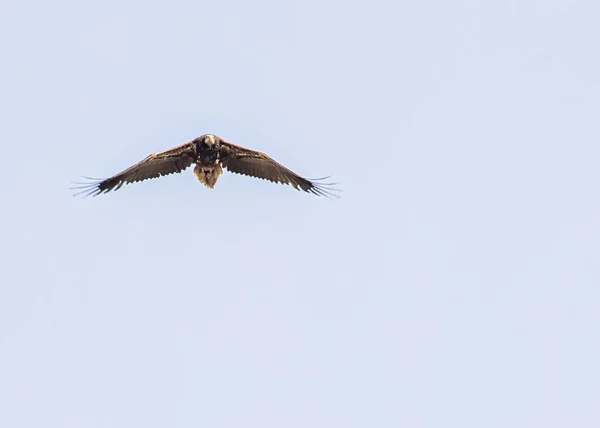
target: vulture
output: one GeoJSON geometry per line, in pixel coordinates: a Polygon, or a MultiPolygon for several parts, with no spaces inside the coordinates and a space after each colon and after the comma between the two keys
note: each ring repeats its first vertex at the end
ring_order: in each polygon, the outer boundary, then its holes
{"type": "Polygon", "coordinates": [[[74,195],[86,194],[94,196],[121,188],[125,184],[132,183],[180,172],[195,164],[193,172],[197,179],[208,188],[213,189],[222,173],[224,168],[231,172],[293,186],[295,189],[325,197],[339,197],[332,192],[341,191],[332,187],[335,183],[322,183],[327,177],[316,179],[310,179],[304,178],[277,162],[263,152],[253,150],[228,142],[213,134],[204,134],[188,142],[164,151],[151,154],[144,159],[110,178],[102,179],[85,178],[92,181],[85,183],[75,183],[81,185],[73,188],[80,191],[74,195]]]}

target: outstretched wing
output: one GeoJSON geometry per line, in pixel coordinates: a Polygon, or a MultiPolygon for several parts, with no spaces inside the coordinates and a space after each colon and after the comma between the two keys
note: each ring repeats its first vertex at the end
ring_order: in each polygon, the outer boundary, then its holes
{"type": "Polygon", "coordinates": [[[329,178],[327,177],[316,179],[307,179],[300,176],[284,166],[280,164],[264,153],[239,146],[222,140],[220,144],[220,156],[223,166],[229,171],[235,173],[267,180],[276,183],[289,184],[298,190],[302,190],[319,196],[338,197],[331,191],[340,191],[331,187],[334,183],[327,183],[317,182],[329,178]]]}
{"type": "Polygon", "coordinates": [[[78,183],[83,185],[72,188],[81,190],[76,195],[83,194],[95,196],[113,190],[117,190],[125,184],[141,181],[175,173],[180,173],[194,163],[196,152],[195,145],[189,142],[164,151],[151,154],[141,161],[121,172],[109,178],[96,180],[86,183],[78,183]]]}

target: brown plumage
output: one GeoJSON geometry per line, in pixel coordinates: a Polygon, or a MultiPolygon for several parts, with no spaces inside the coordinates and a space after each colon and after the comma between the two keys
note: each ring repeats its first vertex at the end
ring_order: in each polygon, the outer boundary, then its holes
{"type": "Polygon", "coordinates": [[[288,184],[299,190],[322,196],[338,196],[331,191],[340,191],[331,187],[335,183],[322,183],[318,182],[328,177],[317,179],[307,179],[302,177],[280,164],[264,153],[239,146],[228,142],[213,134],[205,134],[189,142],[164,151],[151,154],[138,163],[107,179],[100,179],[87,183],[75,188],[82,190],[76,194],[96,195],[113,190],[117,190],[125,184],[141,181],[180,172],[195,164],[194,174],[198,180],[210,188],[214,188],[224,168],[231,172],[267,180],[276,183],[288,184]]]}

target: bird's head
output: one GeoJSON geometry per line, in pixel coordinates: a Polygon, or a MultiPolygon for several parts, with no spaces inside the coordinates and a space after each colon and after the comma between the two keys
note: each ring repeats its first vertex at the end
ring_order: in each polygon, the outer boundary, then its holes
{"type": "Polygon", "coordinates": [[[218,143],[218,137],[212,134],[207,134],[203,136],[202,137],[202,143],[206,144],[207,146],[211,147],[218,143]]]}
{"type": "Polygon", "coordinates": [[[197,150],[215,149],[219,147],[221,139],[217,136],[213,134],[205,134],[194,138],[193,142],[195,145],[197,150]]]}

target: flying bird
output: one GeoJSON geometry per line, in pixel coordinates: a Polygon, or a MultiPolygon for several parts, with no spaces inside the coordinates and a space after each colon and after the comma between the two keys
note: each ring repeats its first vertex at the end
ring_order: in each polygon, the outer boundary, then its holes
{"type": "Polygon", "coordinates": [[[198,180],[209,188],[213,189],[222,173],[224,168],[231,172],[267,180],[275,183],[288,184],[297,189],[320,196],[338,196],[331,192],[340,190],[330,187],[336,183],[325,183],[321,181],[329,177],[317,179],[305,179],[274,160],[263,152],[253,150],[228,142],[213,134],[204,134],[188,142],[164,151],[154,153],[132,166],[109,178],[99,179],[86,178],[92,181],[73,188],[81,190],[75,195],[84,194],[94,196],[121,188],[124,184],[128,184],[171,174],[182,172],[195,163],[194,174],[198,180]]]}

